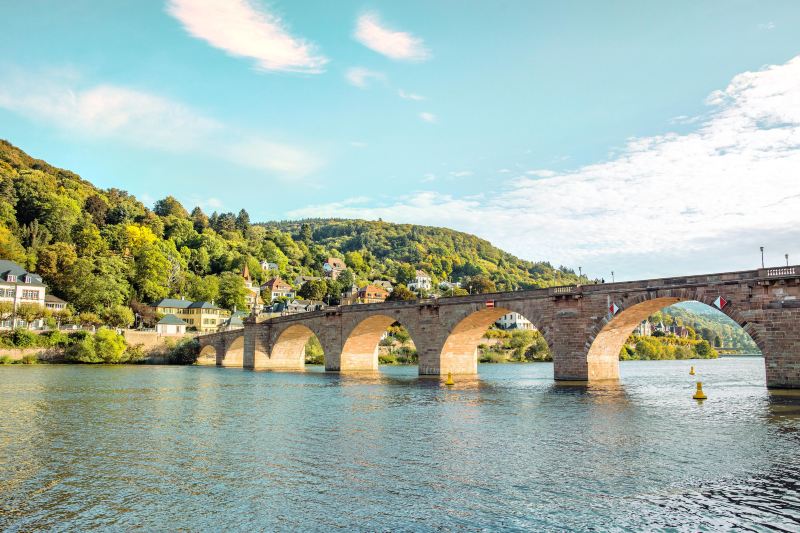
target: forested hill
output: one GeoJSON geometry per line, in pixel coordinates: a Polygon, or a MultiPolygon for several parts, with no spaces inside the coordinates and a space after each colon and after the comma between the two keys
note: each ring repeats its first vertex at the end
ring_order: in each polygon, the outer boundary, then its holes
{"type": "MultiPolygon", "coordinates": [[[[352,220],[314,220],[252,224],[245,209],[235,213],[204,213],[199,207],[183,206],[171,196],[157,202],[152,210],[124,191],[116,189],[100,190],[71,171],[60,169],[32,157],[7,142],[0,140],[0,257],[20,262],[43,277],[53,293],[68,300],[79,311],[96,311],[113,305],[132,305],[180,295],[194,300],[214,300],[227,307],[244,308],[244,288],[240,272],[246,264],[257,283],[276,273],[262,271],[258,261],[265,260],[277,264],[280,275],[291,284],[297,275],[320,276],[323,261],[330,256],[343,258],[356,279],[345,278],[347,282],[364,283],[375,278],[407,283],[416,269],[426,270],[436,281],[462,279],[481,291],[550,286],[577,282],[577,276],[570,270],[553,268],[550,264],[523,261],[474,236],[447,229],[352,220]]],[[[342,287],[329,282],[326,290],[330,296],[338,296],[342,287]]]]}
{"type": "Polygon", "coordinates": [[[429,273],[438,281],[457,280],[478,275],[488,275],[499,290],[511,290],[515,288],[531,288],[576,283],[578,276],[571,270],[563,267],[556,269],[548,262],[533,262],[522,260],[473,235],[445,228],[374,221],[338,219],[307,219],[299,221],[267,222],[262,225],[267,228],[289,233],[296,238],[342,254],[361,252],[374,276],[390,279],[398,278],[397,270],[404,265],[412,265],[429,273]]]}

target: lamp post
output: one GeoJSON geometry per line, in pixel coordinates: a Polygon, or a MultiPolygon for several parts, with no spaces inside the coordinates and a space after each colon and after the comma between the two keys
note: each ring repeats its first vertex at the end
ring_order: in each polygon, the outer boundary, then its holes
{"type": "Polygon", "coordinates": [[[787,254],[789,253],[785,254],[786,264],[787,268],[789,265],[789,254],[787,254]]]}
{"type": "Polygon", "coordinates": [[[760,246],[762,268],[764,268],[764,246],[760,246]]]}
{"type": "Polygon", "coordinates": [[[577,267],[579,268],[579,280],[582,276],[582,268],[581,266],[577,267]]]}
{"type": "Polygon", "coordinates": [[[616,282],[615,281],[614,275],[615,277],[614,271],[611,271],[612,279],[612,283],[616,282]]]}

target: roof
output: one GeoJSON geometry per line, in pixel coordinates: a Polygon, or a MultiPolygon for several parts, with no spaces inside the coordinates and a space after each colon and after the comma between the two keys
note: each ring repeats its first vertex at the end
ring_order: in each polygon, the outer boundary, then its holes
{"type": "Polygon", "coordinates": [[[242,320],[240,316],[233,315],[221,324],[221,326],[242,326],[244,325],[242,320]]]}
{"type": "Polygon", "coordinates": [[[272,278],[263,285],[270,288],[270,289],[274,289],[276,287],[284,287],[291,288],[291,286],[279,277],[272,278]]]}
{"type": "Polygon", "coordinates": [[[241,274],[244,279],[250,281],[251,279],[250,273],[247,264],[245,264],[242,270],[242,274],[241,274]]]}
{"type": "Polygon", "coordinates": [[[358,290],[358,294],[375,294],[383,296],[388,296],[388,292],[383,287],[372,284],[370,284],[364,287],[363,287],[358,290]]]}
{"type": "Polygon", "coordinates": [[[183,320],[172,314],[167,314],[156,324],[161,325],[188,325],[183,320]]]}
{"type": "Polygon", "coordinates": [[[392,285],[391,281],[385,280],[375,280],[371,283],[373,284],[380,287],[386,288],[390,288],[393,286],[392,285]]]}
{"type": "Polygon", "coordinates": [[[166,298],[152,304],[151,307],[156,307],[177,308],[181,309],[194,308],[217,309],[219,308],[212,303],[202,301],[198,302],[192,302],[191,300],[166,298]]]}
{"type": "Polygon", "coordinates": [[[30,274],[32,281],[30,284],[43,285],[43,280],[39,275],[29,272],[20,265],[12,261],[0,259],[0,281],[5,281],[9,274],[15,276],[20,283],[24,282],[24,277],[30,274]]]}
{"type": "Polygon", "coordinates": [[[422,270],[416,270],[416,275],[419,277],[425,277],[429,278],[430,277],[427,273],[422,270]]]}
{"type": "Polygon", "coordinates": [[[46,294],[45,297],[45,302],[48,303],[60,303],[67,304],[67,302],[51,294],[46,294]]]}
{"type": "Polygon", "coordinates": [[[326,263],[332,267],[338,269],[346,269],[346,265],[342,259],[333,257],[330,257],[326,259],[325,263],[326,263]]]}
{"type": "Polygon", "coordinates": [[[177,308],[184,309],[189,307],[193,302],[189,301],[190,300],[165,298],[150,305],[153,307],[160,307],[177,308]]]}

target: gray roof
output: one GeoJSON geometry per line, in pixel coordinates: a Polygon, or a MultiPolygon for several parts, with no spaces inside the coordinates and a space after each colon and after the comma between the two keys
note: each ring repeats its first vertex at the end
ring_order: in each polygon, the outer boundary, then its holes
{"type": "Polygon", "coordinates": [[[4,282],[9,274],[16,276],[18,283],[24,283],[24,279],[27,274],[31,277],[31,285],[43,285],[43,280],[39,275],[29,272],[20,265],[12,261],[0,259],[0,280],[4,282]]]}
{"type": "Polygon", "coordinates": [[[67,303],[67,302],[51,294],[46,294],[45,298],[45,302],[50,303],[68,304],[67,303]]]}
{"type": "Polygon", "coordinates": [[[150,305],[153,307],[161,307],[185,309],[190,308],[197,308],[218,309],[218,307],[208,302],[193,302],[189,300],[165,298],[150,305]]]}
{"type": "Polygon", "coordinates": [[[233,315],[228,319],[221,324],[221,326],[242,326],[244,325],[242,320],[240,316],[233,315]]]}
{"type": "Polygon", "coordinates": [[[157,323],[160,325],[188,325],[183,320],[172,314],[167,314],[157,323]]]}

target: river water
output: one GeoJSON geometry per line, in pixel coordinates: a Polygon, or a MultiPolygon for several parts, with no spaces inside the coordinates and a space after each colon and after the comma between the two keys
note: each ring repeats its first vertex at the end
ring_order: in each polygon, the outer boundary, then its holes
{"type": "Polygon", "coordinates": [[[769,393],[764,386],[764,361],[759,358],[726,358],[710,361],[622,362],[619,384],[589,387],[554,385],[552,364],[480,365],[478,379],[461,379],[450,389],[433,379],[417,379],[415,367],[386,367],[377,375],[341,376],[311,366],[305,373],[269,373],[205,367],[15,365],[0,368],[0,529],[9,530],[320,530],[643,530],[800,530],[800,395],[769,393]],[[695,379],[687,374],[693,363],[710,399],[701,404],[691,400],[695,379]]]}

